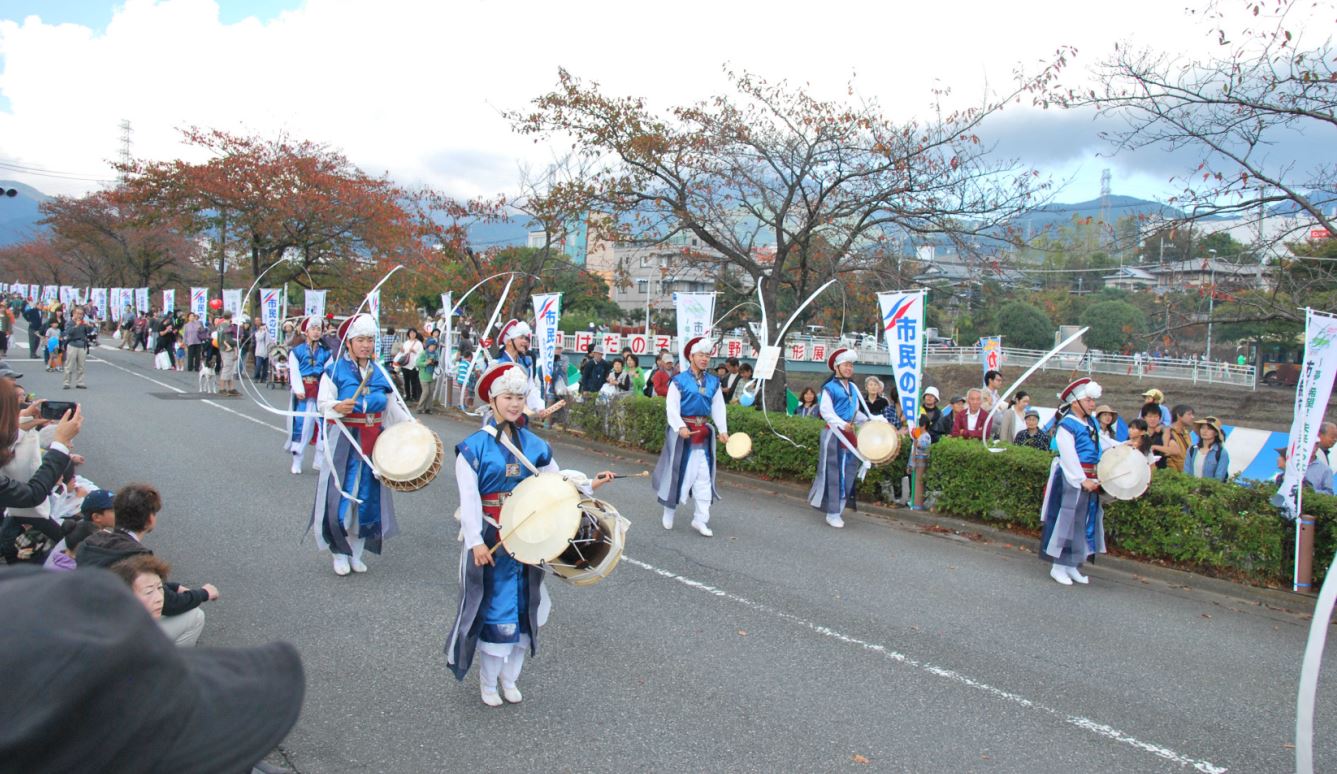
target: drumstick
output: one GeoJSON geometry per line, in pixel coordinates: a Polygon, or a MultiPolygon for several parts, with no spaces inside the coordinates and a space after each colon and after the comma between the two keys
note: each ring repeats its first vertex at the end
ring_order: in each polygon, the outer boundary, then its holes
{"type": "MultiPolygon", "coordinates": [[[[538,510],[534,510],[518,522],[513,528],[509,530],[506,537],[508,538],[514,534],[522,525],[539,512],[538,510]]],[[[495,554],[496,550],[501,547],[504,541],[500,534],[500,528],[498,528],[498,543],[489,550],[489,554],[495,554]]]]}
{"type": "Polygon", "coordinates": [[[613,479],[636,478],[645,478],[650,476],[650,472],[647,470],[632,474],[617,474],[612,477],[613,479]]]}

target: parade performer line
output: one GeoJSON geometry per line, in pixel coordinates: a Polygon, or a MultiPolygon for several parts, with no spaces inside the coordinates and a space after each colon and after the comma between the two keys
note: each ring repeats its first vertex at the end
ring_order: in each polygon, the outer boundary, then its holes
{"type": "Polygon", "coordinates": [[[693,589],[805,628],[818,634],[880,655],[894,662],[981,692],[996,698],[1055,717],[1065,723],[1109,740],[1125,744],[1170,762],[1208,774],[1224,774],[1229,770],[1205,760],[1194,759],[1165,747],[1142,741],[1120,730],[1079,715],[1073,715],[1037,702],[1015,693],[989,685],[954,670],[918,660],[880,644],[869,642],[794,615],[728,592],[708,584],[685,577],[624,555],[622,561],[693,589]]]}

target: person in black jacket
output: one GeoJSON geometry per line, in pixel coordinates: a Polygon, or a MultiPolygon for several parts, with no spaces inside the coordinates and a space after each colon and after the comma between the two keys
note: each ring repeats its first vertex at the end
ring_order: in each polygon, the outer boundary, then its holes
{"type": "MultiPolygon", "coordinates": [[[[63,418],[57,426],[53,439],[38,468],[26,482],[0,475],[0,508],[33,508],[45,501],[71,464],[70,445],[80,429],[83,421],[82,415],[77,407],[63,418]]],[[[9,463],[14,458],[14,447],[18,440],[20,417],[36,418],[40,410],[40,401],[20,410],[18,392],[14,380],[4,376],[0,381],[0,468],[9,463]]],[[[53,545],[63,538],[60,525],[50,518],[6,516],[0,526],[0,554],[7,563],[15,563],[19,557],[15,542],[25,529],[36,529],[50,539],[53,545]]],[[[45,554],[32,557],[40,563],[45,554]]]]}
{"type": "Polygon", "coordinates": [[[593,347],[589,353],[589,359],[582,364],[581,369],[580,389],[584,393],[597,393],[603,387],[612,368],[610,363],[605,360],[603,351],[597,347],[593,347]]]}
{"type": "Polygon", "coordinates": [[[28,339],[29,345],[30,357],[36,357],[38,352],[44,349],[42,342],[44,330],[43,323],[43,318],[40,308],[26,301],[21,315],[28,325],[29,335],[28,339]]]}
{"type": "MultiPolygon", "coordinates": [[[[155,528],[162,501],[156,489],[146,484],[131,484],[119,489],[114,502],[116,528],[92,535],[79,544],[76,554],[77,568],[96,567],[108,568],[129,556],[154,553],[142,543],[143,537],[155,528]]],[[[194,646],[204,628],[205,616],[199,605],[219,598],[219,592],[214,585],[205,583],[198,589],[190,589],[177,583],[165,583],[163,614],[159,622],[165,634],[180,646],[194,646]]]]}

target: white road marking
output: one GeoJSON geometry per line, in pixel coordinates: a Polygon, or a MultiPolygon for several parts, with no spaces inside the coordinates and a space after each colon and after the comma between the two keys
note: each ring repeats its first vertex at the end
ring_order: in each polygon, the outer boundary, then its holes
{"type": "Polygon", "coordinates": [[[1194,759],[1170,749],[1140,740],[1112,727],[1082,716],[1070,714],[974,679],[953,670],[918,660],[880,644],[868,642],[760,603],[755,602],[701,582],[656,567],[624,555],[622,561],[682,584],[690,588],[802,627],[821,635],[880,655],[892,661],[982,692],[996,698],[1055,717],[1065,723],[1113,741],[1123,743],[1181,766],[1189,766],[1205,774],[1224,774],[1228,769],[1204,760],[1194,759]]]}
{"type": "MultiPolygon", "coordinates": [[[[208,405],[264,427],[286,435],[288,431],[284,428],[277,426],[240,412],[209,399],[200,400],[203,405],[208,405]]],[[[165,383],[140,373],[108,361],[104,361],[110,366],[116,369],[145,380],[179,394],[186,394],[187,391],[173,385],[165,383]]]]}

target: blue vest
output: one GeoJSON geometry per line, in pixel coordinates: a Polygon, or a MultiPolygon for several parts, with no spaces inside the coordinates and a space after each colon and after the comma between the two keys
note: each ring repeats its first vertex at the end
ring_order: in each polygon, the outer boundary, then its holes
{"type": "MultiPolygon", "coordinates": [[[[511,491],[524,479],[533,474],[492,436],[481,429],[470,435],[455,447],[457,455],[462,455],[478,477],[480,493],[484,495],[511,491]],[[507,465],[513,465],[514,476],[507,476],[507,465]]],[[[514,444],[537,469],[546,466],[552,459],[551,447],[542,438],[524,428],[515,428],[514,444]]],[[[490,419],[488,425],[496,426],[490,419]]]]}
{"type": "Polygon", "coordinates": [[[689,368],[674,376],[670,383],[677,385],[680,396],[680,416],[710,417],[714,397],[720,387],[720,382],[717,376],[708,372],[703,372],[703,382],[699,385],[689,368]]]}
{"type": "Polygon", "coordinates": [[[498,362],[515,362],[530,376],[531,380],[535,377],[535,367],[533,358],[528,355],[522,355],[517,359],[513,359],[509,353],[503,348],[498,358],[498,362]]]}
{"type": "Polygon", "coordinates": [[[1059,423],[1059,428],[1071,434],[1074,438],[1074,442],[1079,461],[1083,464],[1093,465],[1099,462],[1100,454],[1100,447],[1098,439],[1098,430],[1093,419],[1087,417],[1084,422],[1068,413],[1059,423]]]}
{"type": "Polygon", "coordinates": [[[857,413],[859,405],[858,397],[853,384],[842,385],[838,379],[832,378],[823,385],[823,389],[830,398],[835,412],[844,422],[853,422],[857,413]]]}
{"type": "Polygon", "coordinates": [[[301,378],[317,378],[324,371],[331,356],[331,352],[318,341],[313,355],[309,345],[304,341],[292,349],[292,353],[298,361],[301,378]]]}
{"type": "MultiPolygon", "coordinates": [[[[366,384],[366,392],[357,399],[354,405],[354,411],[358,413],[376,413],[384,411],[388,403],[393,387],[386,378],[384,371],[373,363],[372,372],[366,384]]],[[[355,362],[346,356],[330,361],[326,368],[325,373],[336,386],[338,399],[343,400],[353,397],[362,380],[355,362]]]]}

